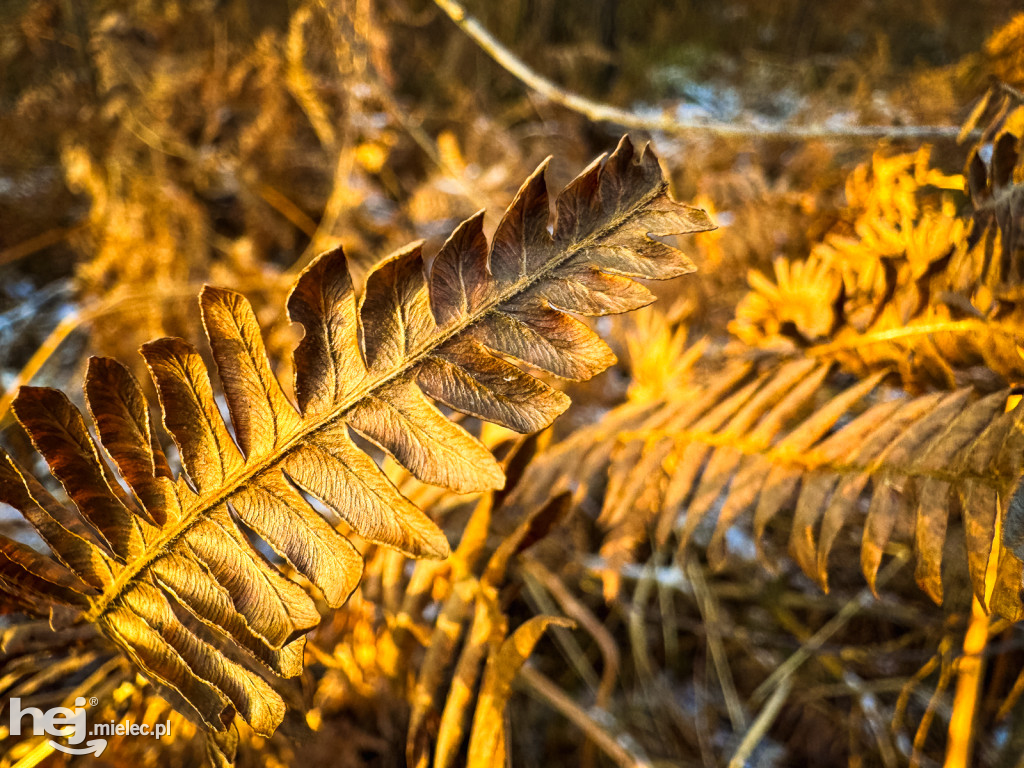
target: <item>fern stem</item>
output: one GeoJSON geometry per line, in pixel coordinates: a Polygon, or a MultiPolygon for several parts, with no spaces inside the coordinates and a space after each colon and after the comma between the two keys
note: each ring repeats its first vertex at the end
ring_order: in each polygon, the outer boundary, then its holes
{"type": "Polygon", "coordinates": [[[952,483],[967,478],[989,486],[1001,488],[1016,478],[1006,475],[977,473],[944,469],[929,470],[875,462],[865,463],[834,463],[820,460],[819,455],[812,449],[801,454],[766,446],[760,441],[738,438],[734,435],[724,433],[682,429],[673,430],[655,429],[623,431],[617,437],[622,444],[637,440],[652,441],[670,439],[680,446],[696,443],[714,448],[728,447],[736,450],[746,456],[761,456],[774,465],[795,467],[807,472],[823,468],[834,474],[843,476],[867,473],[875,474],[883,470],[894,477],[913,477],[932,478],[952,483]]]}
{"type": "MultiPolygon", "coordinates": [[[[978,706],[978,701],[985,666],[984,655],[991,629],[991,617],[976,596],[972,600],[971,614],[963,644],[963,655],[957,662],[957,683],[949,725],[947,746],[944,768],[966,768],[970,765],[978,706]]],[[[1002,540],[1002,513],[996,515],[993,541],[997,543],[992,547],[986,569],[984,595],[986,604],[990,604],[991,594],[995,585],[1000,547],[998,543],[1002,540]]]]}
{"type": "Polygon", "coordinates": [[[972,601],[971,617],[963,644],[964,655],[959,659],[957,665],[958,677],[949,727],[947,747],[944,768],[967,768],[970,764],[979,692],[984,668],[983,654],[989,634],[989,617],[976,597],[972,601]]]}
{"type": "Polygon", "coordinates": [[[983,332],[1001,334],[1012,337],[1020,335],[1019,329],[1012,326],[972,319],[957,321],[944,321],[904,326],[883,331],[865,333],[857,336],[850,340],[843,339],[809,348],[806,353],[813,357],[824,357],[834,353],[885,342],[910,338],[938,333],[957,333],[966,334],[974,332],[983,332]]]}

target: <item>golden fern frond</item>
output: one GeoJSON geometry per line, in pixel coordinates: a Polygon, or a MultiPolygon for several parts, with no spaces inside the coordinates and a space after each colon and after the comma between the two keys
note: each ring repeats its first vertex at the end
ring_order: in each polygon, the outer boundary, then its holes
{"type": "Polygon", "coordinates": [[[791,337],[795,334],[807,342],[829,338],[838,324],[840,309],[836,306],[842,289],[842,276],[830,261],[812,253],[806,260],[794,262],[780,257],[773,262],[774,281],[757,270],[751,270],[747,277],[751,290],[738,305],[730,329],[741,341],[750,346],[772,347],[783,341],[786,347],[791,345],[791,337]]]}
{"type": "Polygon", "coordinates": [[[1018,88],[1024,85],[1024,40],[1024,13],[1017,13],[1010,21],[991,34],[984,44],[984,52],[994,75],[1002,81],[1018,88]]]}
{"type": "Polygon", "coordinates": [[[592,316],[626,311],[651,303],[653,295],[628,277],[663,279],[693,270],[679,251],[650,237],[701,231],[711,226],[704,212],[673,202],[657,160],[648,149],[637,154],[625,137],[611,156],[597,159],[556,198],[553,231],[542,167],[525,182],[487,245],[480,214],[458,226],[426,271],[419,245],[409,246],[373,269],[357,302],[345,257],[339,250],[324,254],[299,276],[288,300],[289,316],[306,329],[294,356],[296,406],[286,397],[271,370],[253,311],[242,295],[207,287],[199,301],[231,420],[230,429],[220,414],[208,372],[197,349],[179,338],[153,341],[141,349],[160,397],[164,425],[176,443],[183,470],[176,478],[163,455],[140,386],[126,367],[110,359],[93,358],[86,377],[85,395],[101,444],[130,490],[125,490],[103,459],[82,415],[59,390],[23,387],[13,406],[16,416],[77,509],[67,509],[5,455],[0,466],[0,499],[22,511],[60,562],[5,540],[1,590],[22,608],[35,595],[54,623],[92,622],[186,713],[212,731],[225,732],[237,713],[259,733],[272,734],[284,717],[284,701],[252,666],[290,677],[301,670],[304,636],[321,618],[309,594],[262,558],[243,531],[250,528],[317,588],[331,607],[343,604],[361,577],[359,551],[305,500],[303,493],[320,500],[363,538],[413,556],[443,558],[450,552],[444,535],[431,519],[400,494],[349,433],[353,430],[388,452],[418,479],[462,492],[500,488],[505,479],[497,462],[475,438],[443,416],[431,400],[522,432],[544,428],[568,406],[568,397],[504,359],[505,355],[567,379],[588,379],[615,361],[610,349],[570,312],[592,316]],[[225,655],[224,644],[239,646],[251,657],[244,666],[225,655]]]}
{"type": "Polygon", "coordinates": [[[1024,308],[1015,286],[1021,273],[1019,217],[1010,180],[1017,165],[1017,136],[1003,133],[989,162],[984,162],[977,146],[969,166],[968,184],[976,209],[970,219],[959,217],[954,197],[944,191],[964,187],[963,177],[942,174],[928,164],[928,150],[886,159],[875,158],[870,174],[863,165],[848,179],[847,194],[856,216],[846,231],[834,231],[802,261],[777,260],[774,280],[758,272],[750,273],[750,291],[738,306],[730,330],[747,346],[839,363],[861,377],[884,369],[894,369],[909,388],[976,386],[987,391],[1024,381],[1024,360],[1018,352],[1024,326],[1024,308]]]}
{"type": "Polygon", "coordinates": [[[980,398],[968,389],[899,398],[878,386],[884,372],[845,388],[830,381],[830,366],[807,359],[785,363],[761,374],[747,364],[733,364],[659,402],[625,404],[594,426],[578,432],[537,460],[529,469],[513,500],[525,509],[538,503],[537,495],[575,488],[576,500],[585,507],[593,488],[605,489],[597,521],[605,536],[601,551],[607,563],[606,592],[617,592],[617,573],[646,541],[659,548],[674,540],[679,557],[693,541],[705,547],[712,567],[726,563],[728,533],[736,526],[750,525],[761,558],[770,561],[762,542],[767,529],[785,517],[790,523],[789,552],[807,575],[828,589],[829,555],[844,529],[861,527],[861,568],[872,589],[883,555],[892,544],[909,544],[917,552],[917,582],[937,603],[943,599],[942,564],[948,526],[961,517],[966,537],[965,557],[975,595],[995,612],[1015,620],[1024,614],[1021,598],[1024,547],[997,539],[998,530],[1017,531],[1021,523],[1008,517],[1011,497],[1024,470],[1024,406],[1007,411],[1011,393],[1005,389],[980,398]],[[995,583],[986,581],[986,570],[992,556],[999,558],[995,583]]]}

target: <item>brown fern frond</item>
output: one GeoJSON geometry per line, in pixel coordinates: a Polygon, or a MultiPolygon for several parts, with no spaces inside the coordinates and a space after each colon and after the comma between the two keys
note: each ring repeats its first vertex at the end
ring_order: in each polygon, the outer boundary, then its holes
{"type": "Polygon", "coordinates": [[[284,717],[284,701],[251,665],[290,677],[301,669],[304,636],[321,618],[309,594],[262,558],[242,530],[250,528],[317,588],[331,607],[343,604],[358,582],[363,564],[355,546],[306,502],[303,492],[323,502],[364,539],[416,557],[444,558],[450,552],[444,535],[431,519],[400,494],[349,433],[351,429],[383,448],[418,479],[464,492],[502,487],[501,467],[474,437],[446,419],[431,400],[523,432],[544,428],[569,405],[566,396],[506,360],[507,356],[568,379],[588,379],[615,361],[611,351],[587,326],[566,313],[600,315],[634,309],[653,300],[648,291],[625,276],[664,279],[693,270],[679,251],[650,237],[700,231],[711,226],[704,212],[673,202],[654,154],[623,140],[613,154],[592,164],[556,198],[553,233],[542,167],[525,182],[487,246],[479,215],[461,224],[426,271],[419,245],[410,246],[373,269],[357,302],[345,257],[339,250],[323,255],[298,278],[288,302],[290,318],[306,328],[294,358],[296,406],[285,396],[269,365],[257,321],[246,299],[231,291],[207,287],[199,302],[231,419],[231,428],[222,420],[200,352],[182,339],[160,339],[141,349],[159,394],[164,425],[177,445],[183,471],[175,478],[163,454],[139,385],[124,365],[94,357],[86,377],[86,399],[102,445],[130,490],[125,491],[105,462],[80,413],[59,390],[23,387],[14,404],[15,414],[78,510],[65,508],[5,455],[0,474],[0,499],[21,510],[60,561],[43,560],[10,543],[4,549],[2,591],[20,606],[34,591],[51,603],[52,621],[91,621],[188,714],[213,731],[227,730],[236,712],[259,733],[271,734],[284,717]],[[258,665],[236,663],[221,651],[224,641],[242,648],[258,665]]]}
{"type": "Polygon", "coordinates": [[[691,543],[700,543],[713,567],[721,567],[727,560],[727,534],[736,527],[750,526],[762,560],[770,565],[774,559],[761,543],[768,528],[784,518],[790,522],[789,552],[805,573],[827,590],[830,554],[844,529],[861,529],[861,568],[872,589],[884,554],[894,544],[912,545],[917,554],[917,582],[937,603],[943,599],[942,563],[948,527],[961,519],[966,537],[965,557],[975,595],[995,612],[1015,620],[1024,614],[1019,590],[1024,569],[1016,540],[997,541],[997,531],[1020,528],[1009,503],[1024,469],[1024,409],[1020,405],[1006,412],[1011,392],[1004,390],[981,397],[966,389],[915,397],[896,397],[878,386],[884,372],[850,386],[836,386],[827,366],[805,359],[785,363],[764,373],[735,363],[659,402],[624,404],[594,426],[576,433],[533,463],[513,500],[527,508],[538,503],[537,495],[575,488],[576,501],[586,509],[595,488],[605,490],[596,523],[605,532],[601,552],[607,564],[606,592],[617,592],[617,573],[646,542],[661,548],[673,540],[681,558],[691,543]],[[986,569],[992,556],[999,557],[995,584],[986,583],[986,569]]]}
{"type": "Polygon", "coordinates": [[[1015,299],[1024,271],[1024,188],[1021,184],[1024,166],[1020,151],[1021,137],[1024,133],[1024,95],[1003,93],[1002,107],[985,130],[986,140],[977,142],[972,148],[966,167],[967,188],[973,206],[972,225],[969,241],[971,246],[982,245],[984,257],[979,267],[983,284],[992,293],[991,300],[1015,299]]]}

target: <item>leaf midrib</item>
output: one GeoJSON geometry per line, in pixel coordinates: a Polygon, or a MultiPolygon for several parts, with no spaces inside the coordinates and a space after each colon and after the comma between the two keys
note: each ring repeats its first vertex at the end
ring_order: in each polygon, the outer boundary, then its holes
{"type": "MultiPolygon", "coordinates": [[[[115,579],[92,604],[84,619],[91,622],[97,622],[128,589],[138,576],[171,548],[177,540],[207,513],[225,503],[241,488],[261,474],[279,464],[293,451],[302,447],[313,434],[334,424],[350,409],[379,388],[417,366],[431,352],[484,318],[499,305],[508,301],[546,278],[558,267],[581,251],[591,247],[605,237],[621,228],[650,202],[668,191],[668,183],[663,180],[626,210],[592,234],[561,249],[539,270],[532,275],[525,275],[478,309],[477,314],[468,314],[450,327],[438,332],[394,369],[364,384],[342,403],[309,421],[300,420],[300,428],[275,450],[256,460],[248,456],[238,472],[224,480],[215,491],[207,495],[192,494],[193,504],[181,504],[183,516],[147,546],[140,557],[127,563],[115,579]]],[[[177,489],[188,489],[179,472],[177,489]]],[[[489,253],[494,248],[491,241],[489,253]]]]}

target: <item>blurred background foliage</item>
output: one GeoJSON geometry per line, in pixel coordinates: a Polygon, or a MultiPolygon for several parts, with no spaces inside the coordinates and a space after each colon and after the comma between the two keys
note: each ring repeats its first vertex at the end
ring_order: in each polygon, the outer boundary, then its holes
{"type": "MultiPolygon", "coordinates": [[[[0,385],[4,443],[27,457],[29,449],[7,412],[12,391],[29,381],[75,392],[89,354],[113,355],[143,371],[136,347],[160,335],[198,336],[196,292],[206,282],[237,288],[252,299],[283,381],[297,336],[280,311],[288,284],[315,253],[342,244],[359,274],[394,249],[419,238],[434,252],[457,222],[484,207],[491,232],[522,178],[550,153],[550,185],[559,187],[623,133],[533,93],[492,59],[430,0],[338,0],[268,3],[251,0],[5,0],[0,6],[0,385]]],[[[700,276],[657,287],[661,309],[611,321],[608,330],[621,360],[615,371],[572,389],[574,408],[539,440],[514,446],[498,430],[482,436],[520,462],[560,444],[596,446],[610,456],[636,413],[659,406],[692,377],[714,381],[737,357],[761,363],[806,356],[838,364],[847,383],[880,371],[889,373],[879,399],[969,385],[984,391],[1022,384],[1021,335],[1019,157],[992,148],[1020,144],[1019,90],[1024,88],[1024,17],[1010,0],[887,2],[576,0],[476,1],[466,10],[532,69],[572,93],[692,129],[651,135],[679,199],[707,208],[721,228],[682,243],[700,267],[700,276]],[[968,126],[985,130],[957,144],[955,130],[994,81],[1003,84],[968,126]],[[808,141],[764,128],[826,127],[830,137],[808,141]],[[854,128],[892,125],[891,138],[865,139],[854,128]],[[916,341],[878,345],[871,340],[894,330],[916,341]],[[702,122],[738,126],[738,133],[699,127],[702,122]],[[915,136],[901,128],[939,126],[915,136]]],[[[1007,622],[985,620],[973,700],[954,692],[972,616],[970,589],[948,592],[940,608],[919,591],[898,557],[879,600],[865,592],[855,555],[835,556],[827,595],[786,559],[763,570],[739,540],[724,567],[712,573],[700,557],[680,563],[636,529],[610,583],[601,510],[605,485],[579,482],[575,510],[487,581],[480,566],[522,521],[524,510],[504,497],[467,499],[429,488],[411,490],[458,544],[472,514],[478,534],[450,564],[410,564],[391,552],[370,553],[365,582],[347,606],[313,634],[305,676],[287,685],[296,715],[271,741],[242,732],[239,763],[265,765],[431,765],[439,727],[469,715],[444,712],[453,665],[472,667],[474,605],[499,606],[505,632],[540,612],[568,615],[580,629],[557,628],[538,645],[509,710],[513,765],[655,766],[954,765],[957,738],[967,739],[977,765],[1020,765],[1024,718],[1014,706],[1023,690],[1024,633],[1007,622]],[[446,652],[435,651],[440,615],[459,630],[446,652]],[[949,726],[969,706],[966,730],[949,726]]],[[[66,634],[55,646],[13,623],[4,630],[4,687],[54,704],[87,684],[104,697],[107,717],[175,721],[167,742],[122,739],[92,763],[108,765],[196,764],[207,756],[203,738],[90,638],[66,634]]],[[[3,734],[4,766],[28,759],[39,744],[3,734]]],[[[449,764],[465,762],[468,747],[455,740],[449,764]]]]}

